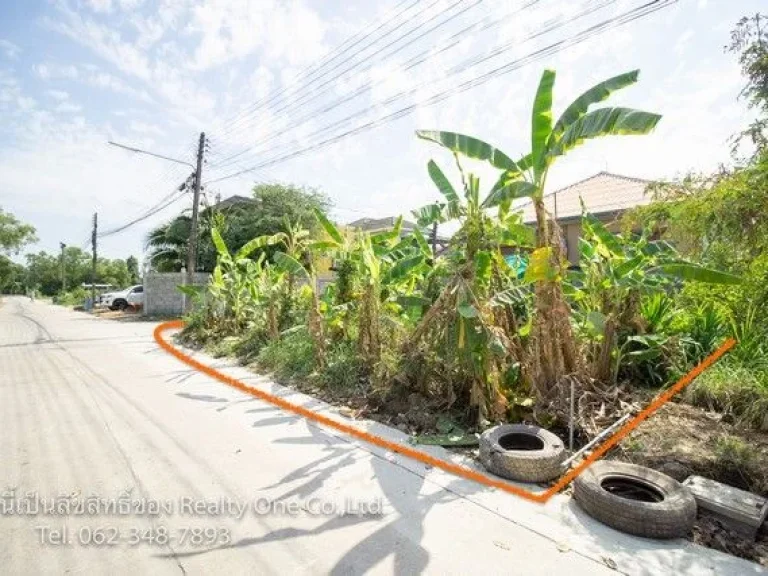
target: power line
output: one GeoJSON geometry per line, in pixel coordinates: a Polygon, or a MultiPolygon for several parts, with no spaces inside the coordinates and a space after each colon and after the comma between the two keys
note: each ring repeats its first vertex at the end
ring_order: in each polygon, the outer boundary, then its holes
{"type": "MultiPolygon", "coordinates": [[[[496,48],[490,52],[480,56],[473,56],[447,71],[444,79],[468,70],[475,65],[491,59],[518,45],[545,34],[616,2],[618,0],[590,0],[585,4],[598,4],[584,10],[582,13],[568,19],[561,17],[555,19],[547,27],[521,40],[515,40],[496,48]]],[[[361,95],[388,79],[384,78],[379,81],[371,83],[359,88],[349,95],[344,96],[321,108],[311,111],[293,122],[290,129],[294,129],[331,111],[361,95]]],[[[310,138],[346,123],[376,108],[387,105],[417,92],[423,87],[430,86],[433,82],[428,80],[401,92],[381,102],[375,103],[364,109],[324,127],[309,135],[310,138]]],[[[459,43],[455,38],[483,21],[480,21],[466,28],[453,36],[448,40],[456,40],[435,52],[431,49],[415,56],[405,63],[403,71],[407,71],[425,62],[459,43]]],[[[255,150],[261,145],[271,141],[274,137],[285,132],[275,130],[245,150],[212,164],[212,168],[222,169],[231,165],[234,158],[255,150]]],[[[482,26],[479,30],[484,30],[502,23],[510,17],[536,4],[540,0],[531,0],[517,10],[482,26]]]]}
{"type": "Polygon", "coordinates": [[[116,228],[103,232],[98,235],[101,238],[113,235],[123,231],[130,227],[155,215],[180,199],[186,194],[186,190],[181,192],[175,191],[175,195],[164,202],[156,206],[151,210],[144,214],[116,228]]]}
{"type": "MultiPolygon", "coordinates": [[[[300,79],[307,79],[321,70],[331,62],[367,38],[373,35],[385,26],[398,18],[419,3],[419,0],[414,0],[404,9],[398,12],[393,16],[386,15],[384,21],[380,24],[372,31],[364,35],[348,46],[344,47],[348,42],[357,38],[361,33],[356,34],[346,41],[320,62],[305,69],[294,82],[283,88],[261,99],[243,112],[238,114],[242,117],[247,116],[252,114],[264,106],[268,105],[294,87],[298,87],[300,83],[300,79]]],[[[398,9],[410,0],[404,0],[391,11],[393,12],[398,9]]],[[[370,43],[361,49],[361,51],[373,44],[370,43]]],[[[233,125],[240,121],[238,118],[233,125]]],[[[383,37],[390,33],[387,32],[383,37]]]]}
{"type": "MultiPolygon", "coordinates": [[[[316,92],[326,86],[332,85],[336,80],[354,70],[359,74],[371,69],[372,65],[359,71],[355,70],[361,63],[368,62],[383,51],[409,36],[442,15],[447,13],[466,0],[456,0],[443,11],[435,14],[397,37],[381,48],[368,55],[364,59],[354,63],[334,76],[314,87],[310,85],[304,86],[298,98],[293,102],[289,101],[285,102],[272,113],[277,114],[289,108],[299,106],[310,98],[315,98],[320,94],[316,92]]],[[[388,56],[393,55],[429,33],[446,24],[483,2],[485,0],[474,0],[474,2],[431,28],[392,52],[388,56]]],[[[354,54],[324,73],[323,76],[332,71],[356,56],[354,54]]],[[[423,11],[425,11],[441,0],[436,0],[423,11]]],[[[242,128],[235,131],[240,132],[242,128]]]]}
{"type": "MultiPolygon", "coordinates": [[[[589,0],[585,9],[575,16],[567,19],[561,17],[554,19],[544,28],[531,33],[520,41],[516,40],[496,48],[485,54],[479,56],[475,55],[454,66],[444,74],[444,79],[449,80],[451,76],[467,71],[478,64],[495,58],[511,48],[557,29],[616,2],[618,0],[589,0]]],[[[380,102],[375,103],[350,115],[326,125],[307,136],[307,138],[314,138],[332,132],[335,128],[339,128],[359,117],[364,116],[370,111],[391,104],[408,96],[418,93],[422,88],[431,86],[432,81],[428,80],[415,86],[400,92],[380,102]]],[[[218,166],[219,170],[226,166],[223,161],[218,166]]],[[[322,110],[334,108],[338,104],[333,104],[322,110]]],[[[285,143],[282,148],[289,148],[291,144],[285,143]]]]}
{"type": "Polygon", "coordinates": [[[579,44],[608,29],[617,27],[631,22],[675,3],[678,0],[652,0],[652,1],[592,26],[572,36],[535,51],[522,58],[517,59],[463,82],[454,88],[435,94],[420,102],[416,103],[337,135],[286,154],[268,159],[254,166],[209,181],[208,183],[219,182],[283,162],[335,143],[346,138],[398,119],[408,114],[418,107],[432,105],[517,69],[525,65],[561,51],[565,48],[579,44]]]}
{"type": "MultiPolygon", "coordinates": [[[[118,233],[156,214],[183,197],[184,192],[179,186],[174,185],[173,191],[165,195],[159,200],[130,221],[122,225],[105,231],[98,234],[98,237],[107,237],[118,233]]],[[[161,189],[168,185],[171,181],[180,179],[182,173],[179,164],[187,164],[185,161],[170,157],[166,158],[177,164],[168,167],[161,175],[156,182],[152,189],[154,191],[161,189]]],[[[173,155],[176,156],[186,157],[185,151],[189,152],[186,146],[182,145],[173,155]]],[[[162,156],[152,153],[148,154],[160,157],[162,156]]],[[[126,147],[132,151],[136,150],[126,147]]],[[[138,150],[143,153],[143,150],[138,150]]]]}

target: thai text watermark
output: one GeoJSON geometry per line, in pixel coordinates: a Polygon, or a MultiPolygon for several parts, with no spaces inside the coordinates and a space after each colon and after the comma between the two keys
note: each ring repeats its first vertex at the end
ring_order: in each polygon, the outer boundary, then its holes
{"type": "Polygon", "coordinates": [[[222,497],[209,498],[184,496],[176,498],[160,499],[133,496],[129,490],[112,497],[94,495],[84,496],[76,492],[54,496],[41,495],[36,491],[18,492],[12,489],[0,493],[0,516],[82,516],[86,517],[107,516],[132,516],[156,518],[161,516],[206,517],[221,517],[241,519],[247,516],[267,516],[271,515],[294,516],[302,515],[317,516],[384,516],[384,503],[383,498],[330,500],[319,497],[311,497],[304,499],[275,499],[264,497],[245,499],[222,497]]]}

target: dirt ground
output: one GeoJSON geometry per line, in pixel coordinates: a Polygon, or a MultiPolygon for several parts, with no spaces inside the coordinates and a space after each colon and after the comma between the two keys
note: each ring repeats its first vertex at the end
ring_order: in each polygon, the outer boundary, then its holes
{"type": "Polygon", "coordinates": [[[154,322],[171,319],[173,317],[159,316],[152,316],[144,315],[141,309],[135,309],[129,308],[124,311],[117,310],[113,311],[106,308],[97,308],[92,314],[97,317],[104,319],[127,322],[154,322]]]}
{"type": "MultiPolygon", "coordinates": [[[[739,428],[722,421],[721,415],[682,403],[668,403],[641,425],[611,453],[611,457],[654,468],[681,481],[693,474],[702,476],[768,497],[768,434],[739,428]]],[[[701,514],[690,537],[694,542],[768,566],[768,533],[764,530],[754,543],[728,529],[715,519],[701,514]]]]}
{"type": "Polygon", "coordinates": [[[768,434],[742,428],[723,422],[720,414],[703,410],[681,402],[677,403],[672,402],[664,406],[622,442],[614,457],[657,469],[679,480],[683,480],[693,473],[768,497],[768,434]]]}

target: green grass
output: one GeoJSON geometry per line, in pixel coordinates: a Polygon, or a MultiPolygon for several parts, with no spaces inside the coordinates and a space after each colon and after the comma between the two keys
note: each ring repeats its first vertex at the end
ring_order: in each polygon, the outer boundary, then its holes
{"type": "Polygon", "coordinates": [[[309,334],[305,329],[284,335],[280,340],[269,343],[260,350],[257,361],[259,365],[268,370],[273,371],[278,378],[285,379],[304,378],[313,373],[315,361],[314,356],[314,347],[309,334]]]}
{"type": "Polygon", "coordinates": [[[257,359],[259,354],[266,344],[267,338],[264,330],[253,328],[247,331],[238,341],[234,347],[234,354],[244,363],[248,363],[257,359]]]}
{"type": "Polygon", "coordinates": [[[354,345],[346,342],[334,345],[329,351],[327,366],[323,370],[319,376],[323,384],[332,390],[341,391],[353,390],[361,384],[361,378],[363,374],[363,368],[354,345]]]}
{"type": "Polygon", "coordinates": [[[691,384],[686,392],[687,399],[694,405],[720,412],[737,424],[759,428],[765,425],[768,412],[768,372],[743,366],[725,359],[704,372],[691,384]]]}

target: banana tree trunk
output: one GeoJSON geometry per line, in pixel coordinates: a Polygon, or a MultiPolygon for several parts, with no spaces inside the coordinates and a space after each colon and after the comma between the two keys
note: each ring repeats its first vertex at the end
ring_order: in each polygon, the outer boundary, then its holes
{"type": "MultiPolygon", "coordinates": [[[[319,304],[319,299],[317,294],[317,290],[312,289],[312,303],[309,312],[309,329],[314,342],[316,366],[319,370],[326,366],[326,349],[325,336],[319,304]]],[[[314,279],[311,280],[314,284],[314,279]]]]}
{"type": "MultiPolygon", "coordinates": [[[[580,365],[575,341],[570,323],[570,309],[563,295],[562,286],[559,280],[541,280],[536,283],[533,319],[531,335],[531,348],[529,354],[529,372],[532,385],[538,401],[544,403],[552,400],[553,391],[560,380],[565,376],[576,372],[580,365]]],[[[542,198],[534,198],[534,205],[537,218],[537,247],[551,247],[551,266],[559,268],[561,264],[560,230],[556,222],[549,222],[542,198]]]]}
{"type": "Polygon", "coordinates": [[[359,337],[358,341],[359,351],[369,371],[372,371],[375,366],[378,362],[381,356],[380,331],[379,305],[378,298],[378,290],[374,284],[370,283],[366,288],[361,304],[361,311],[359,317],[359,337]]]}
{"type": "Polygon", "coordinates": [[[613,352],[616,342],[616,321],[613,316],[609,316],[605,322],[603,334],[603,339],[600,345],[599,351],[595,361],[593,376],[596,380],[606,383],[613,383],[614,374],[613,365],[613,352]]]}

